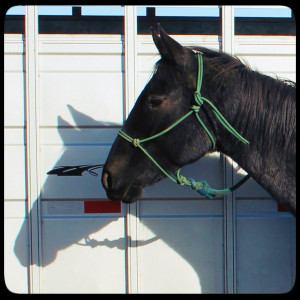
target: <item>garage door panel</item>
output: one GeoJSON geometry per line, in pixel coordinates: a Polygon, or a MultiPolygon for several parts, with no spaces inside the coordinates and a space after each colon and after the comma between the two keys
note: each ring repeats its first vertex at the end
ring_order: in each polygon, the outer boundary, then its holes
{"type": "Polygon", "coordinates": [[[223,248],[223,235],[222,218],[170,218],[166,217],[164,218],[142,218],[139,230],[139,237],[142,241],[139,250],[140,259],[139,270],[142,279],[140,289],[141,293],[224,293],[223,248]],[[154,276],[154,274],[159,274],[159,276],[154,276]]]}
{"type": "Polygon", "coordinates": [[[244,54],[259,55],[263,54],[268,56],[270,53],[280,55],[295,55],[296,51],[295,42],[295,36],[268,36],[264,35],[264,36],[235,35],[235,51],[236,55],[244,54]]]}
{"type": "Polygon", "coordinates": [[[245,215],[262,213],[269,214],[277,214],[278,212],[278,204],[276,200],[272,199],[265,200],[261,199],[257,199],[253,198],[254,199],[249,199],[237,200],[236,203],[236,211],[237,215],[245,215]]]}
{"type": "Polygon", "coordinates": [[[264,217],[264,215],[248,216],[242,216],[237,218],[237,288],[237,293],[285,293],[291,290],[295,281],[295,218],[287,214],[275,216],[264,217]]]}
{"type": "Polygon", "coordinates": [[[125,275],[126,239],[124,235],[125,231],[123,218],[80,218],[76,219],[50,218],[45,218],[43,221],[42,231],[43,237],[43,255],[42,259],[43,263],[43,283],[42,292],[49,293],[89,293],[93,292],[104,293],[125,293],[126,289],[125,275]]]}
{"type": "Polygon", "coordinates": [[[123,79],[121,73],[42,73],[40,81],[41,100],[40,111],[40,122],[41,126],[59,126],[59,118],[73,126],[97,126],[122,125],[123,121],[123,79]]]}
{"type": "Polygon", "coordinates": [[[139,213],[140,217],[148,216],[159,216],[159,217],[167,215],[170,216],[183,216],[188,215],[192,216],[199,215],[208,215],[218,217],[223,216],[223,207],[224,205],[223,200],[200,200],[196,199],[192,200],[187,199],[181,200],[169,200],[158,199],[154,200],[142,200],[139,205],[139,213]]]}
{"type": "MultiPolygon", "coordinates": [[[[16,216],[9,215],[5,215],[4,226],[4,270],[5,282],[6,286],[11,292],[16,293],[28,293],[28,270],[29,260],[28,237],[28,226],[27,219],[19,218],[14,217],[16,216]],[[23,231],[20,229],[23,228],[23,231]]],[[[18,216],[20,210],[18,208],[17,214],[18,216]]]]}
{"type": "Polygon", "coordinates": [[[24,72],[24,57],[23,53],[11,53],[7,52],[4,56],[4,70],[5,72],[22,73],[24,72]]]}
{"type": "Polygon", "coordinates": [[[25,91],[24,84],[25,78],[24,73],[20,71],[21,72],[5,72],[4,75],[4,126],[17,126],[21,127],[25,126],[25,115],[24,111],[25,107],[25,91]]]}
{"type": "Polygon", "coordinates": [[[5,158],[4,173],[4,199],[26,199],[27,195],[26,186],[26,176],[25,153],[25,146],[10,145],[12,146],[5,146],[4,149],[5,153],[4,158],[5,158]]]}
{"type": "Polygon", "coordinates": [[[65,124],[62,120],[60,123],[60,127],[56,128],[41,128],[41,137],[40,141],[43,146],[47,145],[52,146],[56,145],[73,146],[79,145],[96,146],[107,146],[112,144],[117,136],[120,129],[120,127],[116,128],[107,127],[103,128],[79,128],[71,126],[69,128],[65,128],[63,124],[65,124]]]}
{"type": "Polygon", "coordinates": [[[256,70],[257,70],[263,73],[268,72],[272,72],[276,73],[279,69],[282,72],[295,72],[296,68],[296,61],[295,56],[284,56],[268,55],[262,56],[256,55],[258,56],[246,55],[239,55],[239,57],[243,60],[241,61],[246,61],[251,67],[251,69],[256,70]]]}
{"type": "Polygon", "coordinates": [[[115,34],[111,35],[105,34],[106,35],[92,34],[50,34],[39,34],[39,50],[41,54],[54,54],[67,55],[72,53],[79,54],[83,54],[87,55],[94,54],[100,55],[107,54],[111,55],[114,54],[121,54],[124,44],[122,40],[122,36],[115,34]]]}
{"type": "Polygon", "coordinates": [[[68,53],[68,55],[52,54],[45,55],[41,55],[39,60],[40,72],[47,71],[75,71],[85,72],[83,71],[94,72],[92,71],[101,72],[107,71],[112,72],[122,72],[122,55],[93,55],[89,54],[85,55],[79,55],[75,53],[68,53]]]}

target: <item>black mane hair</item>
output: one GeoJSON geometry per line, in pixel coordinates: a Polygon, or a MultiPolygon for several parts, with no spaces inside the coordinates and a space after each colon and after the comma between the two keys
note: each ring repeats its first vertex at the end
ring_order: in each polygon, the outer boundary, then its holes
{"type": "Polygon", "coordinates": [[[276,146],[287,151],[295,151],[296,121],[296,113],[295,109],[296,101],[296,83],[290,80],[275,78],[269,76],[261,73],[257,70],[252,70],[249,65],[242,63],[240,59],[221,51],[215,51],[202,47],[194,47],[191,49],[202,52],[209,64],[217,64],[222,67],[221,71],[215,76],[225,75],[227,71],[233,68],[237,68],[241,75],[242,87],[238,116],[244,116],[238,121],[237,127],[241,129],[243,133],[247,135],[249,139],[254,139],[261,144],[262,149],[276,146]],[[263,132],[260,140],[257,140],[257,132],[263,132]]]}

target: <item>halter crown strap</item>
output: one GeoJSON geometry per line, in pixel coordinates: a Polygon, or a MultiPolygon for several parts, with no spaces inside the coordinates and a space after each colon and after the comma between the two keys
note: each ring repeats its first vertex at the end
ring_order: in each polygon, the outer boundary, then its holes
{"type": "Polygon", "coordinates": [[[181,185],[191,186],[195,190],[202,196],[210,199],[218,195],[224,195],[231,192],[249,179],[249,175],[246,175],[240,182],[229,188],[221,190],[212,189],[205,181],[196,182],[193,178],[188,179],[180,174],[180,168],[176,173],[177,180],[175,179],[163,169],[160,165],[141,144],[159,137],[163,135],[171,130],[192,114],[194,113],[198,121],[209,137],[212,143],[212,150],[214,150],[216,145],[215,139],[198,114],[202,105],[206,102],[211,107],[214,114],[223,127],[242,142],[249,145],[249,141],[243,137],[234,129],[220,112],[213,104],[213,103],[204,97],[201,96],[201,91],[203,76],[203,60],[202,53],[196,52],[198,59],[198,72],[197,87],[194,93],[194,98],[196,105],[192,106],[190,111],[183,116],[164,130],[150,137],[142,139],[133,138],[121,130],[118,133],[120,137],[131,143],[135,147],[139,148],[161,171],[162,173],[172,181],[181,185]]]}
{"type": "MultiPolygon", "coordinates": [[[[250,142],[243,137],[235,130],[221,113],[214,105],[213,103],[204,97],[201,96],[201,91],[203,75],[203,58],[201,54],[202,53],[197,53],[199,67],[198,68],[198,73],[197,88],[195,92],[194,93],[194,99],[197,104],[200,108],[204,103],[205,102],[212,108],[213,112],[217,118],[224,128],[237,138],[242,142],[246,144],[250,144],[248,143],[250,142]]],[[[196,116],[199,122],[205,130],[211,140],[213,145],[212,150],[216,149],[215,148],[215,144],[216,144],[214,139],[207,128],[201,120],[198,114],[196,114],[196,116]]]]}

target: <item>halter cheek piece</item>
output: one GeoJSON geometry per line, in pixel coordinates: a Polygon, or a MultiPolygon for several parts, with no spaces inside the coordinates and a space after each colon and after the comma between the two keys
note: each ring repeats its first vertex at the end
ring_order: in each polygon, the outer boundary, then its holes
{"type": "Polygon", "coordinates": [[[188,179],[184,176],[180,174],[180,168],[175,172],[176,178],[175,179],[165,171],[153,157],[148,153],[146,149],[141,146],[142,143],[152,140],[161,136],[173,129],[175,127],[192,114],[194,114],[201,126],[202,126],[212,142],[212,151],[215,149],[216,143],[215,139],[201,119],[198,114],[201,107],[204,103],[208,104],[211,108],[216,117],[223,127],[242,142],[245,144],[249,144],[249,142],[236,131],[214,105],[213,103],[201,95],[201,90],[203,75],[203,60],[202,53],[196,52],[198,59],[198,73],[197,88],[194,94],[194,99],[196,104],[192,106],[190,111],[178,120],[162,131],[150,137],[143,139],[132,138],[120,129],[119,134],[120,137],[133,144],[133,146],[138,148],[160,169],[162,173],[175,183],[179,184],[183,186],[186,185],[197,191],[202,196],[210,199],[218,195],[224,195],[234,191],[236,189],[251,177],[247,174],[243,179],[231,187],[221,190],[212,189],[205,181],[196,182],[193,178],[188,179]]]}

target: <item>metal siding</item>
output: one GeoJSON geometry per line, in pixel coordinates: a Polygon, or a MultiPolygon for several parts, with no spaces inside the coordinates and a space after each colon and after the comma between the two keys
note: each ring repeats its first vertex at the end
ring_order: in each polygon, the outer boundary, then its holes
{"type": "Polygon", "coordinates": [[[5,282],[8,289],[13,292],[20,293],[27,293],[29,284],[28,279],[28,271],[27,267],[29,262],[28,235],[28,225],[26,215],[26,175],[25,152],[25,118],[24,93],[25,89],[24,82],[24,47],[22,35],[17,34],[15,35],[5,35],[4,38],[4,136],[4,234],[4,266],[5,282]],[[20,259],[15,255],[18,253],[20,259]]]}
{"type": "Polygon", "coordinates": [[[24,207],[24,203],[12,203],[12,201],[6,201],[4,207],[5,207],[4,232],[4,269],[5,283],[8,290],[14,293],[19,293],[21,294],[28,293],[28,271],[27,267],[29,263],[28,238],[28,226],[27,219],[21,214],[19,214],[20,206],[24,207]],[[14,207],[12,212],[11,208],[12,204],[14,207]],[[19,231],[22,227],[24,231],[19,231]],[[18,255],[18,258],[15,256],[18,255]]]}
{"type": "MultiPolygon", "coordinates": [[[[71,164],[98,164],[104,162],[120,125],[123,123],[123,88],[122,43],[120,37],[104,37],[99,44],[99,36],[83,36],[77,39],[69,35],[63,37],[45,36],[39,35],[39,83],[40,159],[41,163],[39,167],[42,208],[42,241],[40,248],[42,255],[36,267],[41,271],[41,285],[31,282],[33,292],[126,292],[126,257],[127,239],[125,235],[126,206],[122,205],[122,214],[86,214],[78,209],[78,203],[82,204],[91,199],[101,200],[107,198],[100,184],[100,178],[85,174],[81,177],[65,177],[47,176],[45,173],[57,165],[71,164]],[[78,250],[86,259],[78,262],[78,250]],[[108,51],[111,45],[115,45],[115,53],[108,51]],[[95,44],[98,52],[91,56],[95,44]],[[95,260],[94,251],[101,259],[95,260]],[[57,201],[63,205],[53,205],[57,201]],[[58,213],[64,211],[66,215],[58,213]],[[77,262],[74,266],[74,258],[77,262]]],[[[14,292],[28,292],[27,269],[29,265],[27,246],[28,234],[24,208],[24,201],[15,200],[25,198],[25,189],[24,104],[24,80],[22,52],[16,53],[21,50],[22,35],[14,38],[6,35],[5,76],[6,93],[5,98],[5,166],[5,224],[11,238],[5,238],[5,275],[7,287],[14,292]],[[16,285],[13,274],[17,271],[22,285],[16,285]],[[15,186],[24,187],[23,189],[15,189],[15,186]],[[23,212],[20,217],[17,211],[23,212]]],[[[37,206],[36,201],[31,209],[36,210],[37,206]]]]}
{"type": "Polygon", "coordinates": [[[285,293],[290,291],[295,282],[295,238],[296,234],[295,229],[295,219],[287,215],[282,215],[275,212],[272,216],[268,211],[266,215],[260,212],[255,214],[241,215],[237,215],[237,293],[285,293]]]}
{"type": "MultiPolygon", "coordinates": [[[[102,41],[98,35],[79,36],[77,40],[73,35],[65,35],[64,39],[55,40],[53,36],[40,36],[40,81],[42,102],[40,111],[41,125],[41,171],[43,182],[41,194],[42,199],[43,223],[42,234],[44,238],[42,246],[43,252],[43,281],[42,292],[73,292],[86,293],[95,292],[102,293],[113,292],[122,293],[126,292],[126,257],[127,239],[125,235],[126,206],[122,205],[122,214],[86,214],[83,209],[84,201],[105,199],[106,195],[101,187],[100,178],[92,176],[86,172],[82,177],[67,177],[47,176],[46,172],[55,166],[104,163],[118,129],[113,127],[123,124],[123,82],[122,43],[121,38],[104,36],[102,41]],[[110,46],[113,50],[109,51],[110,46]]],[[[97,171],[101,176],[101,169],[97,171]]]]}
{"type": "MultiPolygon", "coordinates": [[[[139,253],[139,272],[140,278],[139,293],[224,293],[223,242],[222,215],[208,215],[204,217],[200,215],[167,215],[149,216],[145,215],[141,216],[141,221],[139,229],[140,242],[139,253]],[[146,243],[150,240],[149,244],[146,243]]],[[[193,203],[189,203],[191,207],[195,207],[193,203]]]]}
{"type": "MultiPolygon", "coordinates": [[[[252,180],[250,180],[235,192],[236,212],[236,293],[284,293],[290,291],[294,285],[295,281],[295,266],[296,262],[295,249],[295,219],[291,214],[279,212],[277,203],[268,193],[252,180]]],[[[295,37],[287,36],[236,36],[235,50],[235,54],[254,69],[273,77],[288,79],[295,81],[296,77],[296,50],[295,37]]],[[[243,171],[234,175],[235,181],[239,180],[242,177],[243,171]]]]}
{"type": "Polygon", "coordinates": [[[41,291],[44,293],[125,293],[126,289],[125,255],[126,243],[126,239],[124,236],[124,218],[99,218],[95,217],[91,218],[74,216],[70,218],[66,218],[66,216],[52,217],[44,217],[43,224],[43,233],[43,286],[41,291]]]}
{"type": "MultiPolygon", "coordinates": [[[[39,35],[39,132],[40,154],[39,177],[42,203],[41,244],[41,265],[35,266],[41,270],[41,281],[40,292],[138,292],[182,292],[223,293],[226,289],[224,253],[224,212],[223,199],[211,200],[198,200],[197,194],[186,188],[181,188],[166,180],[145,190],[144,199],[138,205],[129,207],[123,204],[121,214],[98,214],[88,215],[82,210],[84,202],[90,199],[104,200],[106,196],[100,184],[100,178],[86,173],[81,177],[61,177],[45,175],[53,166],[103,163],[124,117],[124,70],[122,53],[123,43],[120,35],[39,35]],[[129,244],[134,247],[134,251],[128,249],[129,244]],[[130,211],[131,221],[127,224],[130,211]]],[[[290,215],[277,212],[277,203],[251,179],[233,195],[234,240],[236,255],[236,267],[232,269],[236,283],[236,292],[287,292],[293,285],[295,274],[295,221],[290,215]]],[[[23,44],[22,35],[5,35],[5,239],[5,278],[7,286],[12,291],[26,293],[28,288],[27,268],[29,264],[27,253],[28,224],[25,215],[26,191],[24,129],[24,85],[23,44]],[[19,278],[15,282],[15,271],[19,278]]],[[[295,37],[247,37],[235,36],[235,54],[263,72],[273,72],[291,79],[295,79],[295,37]]],[[[231,167],[218,153],[184,168],[182,174],[206,180],[214,187],[221,188],[224,182],[225,166],[231,167]]],[[[140,92],[151,76],[154,64],[159,57],[150,35],[138,35],[137,40],[137,59],[136,94],[140,92]]],[[[200,45],[216,49],[220,47],[218,36],[193,36],[175,35],[176,40],[185,45],[200,45]]],[[[234,181],[241,175],[234,175],[234,181]]]]}
{"type": "Polygon", "coordinates": [[[90,35],[84,36],[80,35],[76,40],[73,35],[64,35],[65,40],[58,39],[56,41],[54,36],[40,35],[40,54],[39,58],[40,62],[41,118],[41,126],[46,127],[52,126],[57,126],[60,119],[69,123],[68,126],[101,126],[116,125],[120,126],[123,122],[123,81],[122,42],[120,37],[108,39],[106,36],[100,44],[99,35],[90,35]],[[70,111],[72,108],[80,112],[77,119],[73,120],[76,115],[70,116],[70,111]],[[107,50],[113,48],[113,53],[107,50]],[[57,111],[60,112],[58,121],[57,111]],[[91,53],[86,49],[91,49],[91,53]]]}
{"type": "Polygon", "coordinates": [[[289,36],[236,36],[235,41],[235,55],[239,57],[243,61],[250,65],[252,69],[257,70],[272,77],[277,77],[294,81],[296,81],[296,50],[295,37],[289,36]]]}

